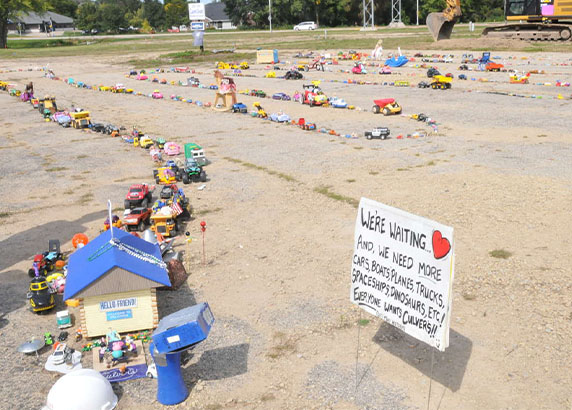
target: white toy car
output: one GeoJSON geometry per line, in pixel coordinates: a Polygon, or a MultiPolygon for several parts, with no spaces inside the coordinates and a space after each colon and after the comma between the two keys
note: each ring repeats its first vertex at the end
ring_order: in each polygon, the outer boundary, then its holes
{"type": "Polygon", "coordinates": [[[381,139],[385,139],[389,136],[390,132],[390,130],[386,127],[377,127],[370,131],[366,131],[364,136],[368,139],[377,138],[381,139]]]}
{"type": "Polygon", "coordinates": [[[347,108],[348,104],[347,103],[344,99],[335,97],[331,99],[330,99],[329,103],[332,107],[337,108],[347,108]]]}

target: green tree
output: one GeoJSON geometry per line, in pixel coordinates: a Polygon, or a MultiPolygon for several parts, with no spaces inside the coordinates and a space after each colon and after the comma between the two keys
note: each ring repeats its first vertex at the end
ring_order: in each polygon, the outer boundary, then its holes
{"type": "Polygon", "coordinates": [[[124,11],[120,5],[114,2],[105,2],[98,7],[97,14],[97,18],[102,30],[108,32],[118,32],[120,28],[127,28],[127,23],[124,11]]]}
{"type": "Polygon", "coordinates": [[[162,2],[161,4],[158,0],[144,0],[143,5],[143,18],[147,20],[151,27],[156,28],[163,28],[165,25],[165,15],[162,2]]]}
{"type": "Polygon", "coordinates": [[[169,1],[165,0],[165,4],[164,8],[165,14],[165,19],[167,27],[175,26],[179,26],[189,22],[188,8],[187,4],[185,0],[171,0],[169,1]]]}
{"type": "Polygon", "coordinates": [[[78,3],[73,0],[48,0],[47,3],[50,9],[55,12],[62,15],[73,18],[76,16],[76,12],[78,8],[78,3]]]}
{"type": "Polygon", "coordinates": [[[94,29],[101,30],[101,26],[98,17],[98,7],[96,3],[90,2],[85,2],[80,5],[77,12],[76,26],[81,30],[86,30],[90,31],[94,29]]]}
{"type": "Polygon", "coordinates": [[[6,48],[7,46],[8,20],[18,17],[21,13],[25,13],[34,11],[39,12],[44,12],[48,6],[44,0],[0,0],[0,48],[6,48]]]}

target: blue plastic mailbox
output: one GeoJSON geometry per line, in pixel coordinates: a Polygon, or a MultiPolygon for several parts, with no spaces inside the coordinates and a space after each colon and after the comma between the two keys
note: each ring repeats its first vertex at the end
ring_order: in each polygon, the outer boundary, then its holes
{"type": "Polygon", "coordinates": [[[152,335],[152,342],[150,346],[151,353],[156,365],[158,381],[157,401],[165,405],[172,405],[180,403],[186,399],[189,393],[182,376],[181,369],[181,353],[194,347],[206,339],[214,322],[214,318],[207,303],[201,303],[176,312],[163,318],[152,335]]]}

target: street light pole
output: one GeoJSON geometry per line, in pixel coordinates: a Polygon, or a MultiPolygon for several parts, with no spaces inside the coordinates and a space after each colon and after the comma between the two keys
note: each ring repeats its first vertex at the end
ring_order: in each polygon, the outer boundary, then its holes
{"type": "Polygon", "coordinates": [[[419,0],[417,0],[416,5],[416,25],[419,25],[419,0]]]}
{"type": "Polygon", "coordinates": [[[269,19],[270,32],[272,32],[272,18],[271,9],[272,5],[271,1],[273,0],[269,0],[269,15],[268,19],[269,19]]]}

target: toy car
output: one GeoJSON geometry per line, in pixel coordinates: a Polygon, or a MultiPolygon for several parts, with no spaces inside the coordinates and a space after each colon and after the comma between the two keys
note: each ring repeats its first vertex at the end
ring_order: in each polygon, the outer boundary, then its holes
{"type": "Polygon", "coordinates": [[[306,104],[312,106],[317,105],[317,106],[326,104],[328,103],[328,99],[323,93],[319,86],[311,85],[303,85],[304,91],[301,97],[300,101],[302,104],[306,104]]]}
{"type": "Polygon", "coordinates": [[[90,112],[88,111],[80,111],[78,112],[74,112],[70,113],[71,121],[71,125],[73,128],[80,129],[87,128],[91,125],[90,112]]]}
{"type": "Polygon", "coordinates": [[[272,95],[272,99],[277,100],[291,101],[291,97],[288,95],[284,93],[280,92],[281,93],[276,93],[272,95]]]}
{"type": "Polygon", "coordinates": [[[284,79],[289,80],[295,80],[302,79],[304,75],[297,70],[290,70],[284,75],[284,79]]]}
{"type": "Polygon", "coordinates": [[[374,104],[372,108],[372,112],[376,114],[382,112],[385,116],[394,114],[398,114],[402,112],[402,107],[392,98],[387,98],[385,99],[374,100],[374,104]]]}
{"type": "Polygon", "coordinates": [[[177,192],[178,192],[178,188],[176,184],[171,184],[163,187],[159,195],[161,199],[171,199],[173,195],[177,192]]]}
{"type": "Polygon", "coordinates": [[[119,83],[112,87],[111,91],[114,93],[125,93],[125,91],[126,87],[122,84],[119,83]]]}
{"type": "Polygon", "coordinates": [[[440,75],[440,73],[436,68],[432,67],[428,69],[427,73],[427,77],[430,78],[434,77],[436,75],[440,75]]]}
{"type": "Polygon", "coordinates": [[[139,207],[131,210],[124,216],[124,222],[126,226],[128,231],[138,230],[142,233],[145,229],[146,225],[150,224],[150,217],[152,212],[150,208],[143,207],[139,207]]]}
{"type": "Polygon", "coordinates": [[[394,86],[399,87],[409,87],[410,83],[407,81],[395,81],[394,86]]]}
{"type": "Polygon", "coordinates": [[[347,108],[348,106],[347,102],[343,99],[335,97],[330,99],[329,103],[332,107],[337,108],[347,108]]]}
{"type": "Polygon", "coordinates": [[[154,90],[154,91],[151,95],[153,99],[163,99],[163,94],[158,90],[154,90]]]}
{"type": "Polygon", "coordinates": [[[111,87],[109,86],[99,86],[99,91],[111,91],[111,87]]]}
{"type": "Polygon", "coordinates": [[[489,62],[488,62],[485,67],[486,72],[487,71],[496,72],[500,72],[504,67],[504,65],[499,63],[489,62]]]}
{"type": "Polygon", "coordinates": [[[51,309],[55,306],[55,302],[54,298],[53,293],[49,288],[46,281],[45,277],[39,276],[31,280],[27,297],[28,298],[33,312],[38,313],[45,312],[51,309]]]}
{"type": "Polygon", "coordinates": [[[61,343],[56,346],[54,351],[51,356],[52,356],[52,365],[59,365],[70,362],[72,360],[72,356],[75,350],[69,347],[65,343],[61,343]]]}
{"type": "Polygon", "coordinates": [[[464,74],[459,74],[458,77],[458,79],[463,80],[467,80],[467,76],[464,74]]]}
{"type": "Polygon", "coordinates": [[[157,184],[164,184],[164,185],[177,183],[176,182],[179,180],[178,173],[169,167],[162,167],[152,171],[157,184]]]}
{"type": "Polygon", "coordinates": [[[181,146],[178,144],[174,142],[171,141],[164,144],[164,148],[163,148],[166,155],[170,156],[174,156],[180,154],[181,150],[181,146]]]}
{"type": "Polygon", "coordinates": [[[351,70],[353,74],[367,74],[367,71],[363,63],[359,62],[355,62],[354,65],[351,70]]]}
{"type": "Polygon", "coordinates": [[[269,117],[271,121],[275,122],[284,123],[290,122],[291,119],[289,115],[279,112],[281,113],[274,113],[269,117]]]}
{"type": "Polygon", "coordinates": [[[380,139],[386,139],[390,134],[390,130],[386,127],[377,127],[370,131],[366,131],[364,134],[367,139],[377,138],[380,139]]]}
{"type": "Polygon", "coordinates": [[[186,158],[185,166],[182,171],[182,180],[185,185],[191,182],[207,182],[207,174],[197,162],[192,158],[186,158]]]}
{"type": "Polygon", "coordinates": [[[187,85],[190,86],[194,87],[198,87],[200,83],[199,79],[195,77],[189,77],[187,80],[187,85]]]}
{"type": "Polygon", "coordinates": [[[384,66],[379,70],[379,74],[385,75],[392,74],[391,68],[388,66],[384,66]]]}
{"type": "Polygon", "coordinates": [[[101,133],[105,131],[105,127],[104,124],[100,123],[92,123],[90,126],[91,130],[96,132],[100,132],[101,133]]]}
{"type": "Polygon", "coordinates": [[[419,87],[417,88],[430,88],[430,84],[425,81],[420,81],[422,82],[419,82],[417,86],[419,87]]]}
{"type": "Polygon", "coordinates": [[[185,143],[184,148],[185,158],[192,158],[201,166],[209,165],[209,161],[206,157],[203,148],[199,145],[195,143],[185,143]]]}
{"type": "Polygon", "coordinates": [[[148,184],[143,183],[141,184],[135,184],[130,187],[124,201],[124,208],[129,209],[139,207],[147,207],[151,204],[152,200],[152,193],[150,188],[148,184]]]}
{"type": "Polygon", "coordinates": [[[67,328],[72,326],[71,317],[71,316],[68,310],[64,310],[56,313],[57,325],[59,329],[62,329],[67,328]]]}
{"type": "Polygon", "coordinates": [[[240,113],[247,113],[248,111],[248,109],[246,105],[242,103],[237,103],[232,106],[232,112],[235,113],[239,112],[240,113]]]}
{"type": "Polygon", "coordinates": [[[154,142],[151,138],[147,136],[144,136],[139,139],[139,146],[146,149],[151,147],[154,143],[154,142]]]}

